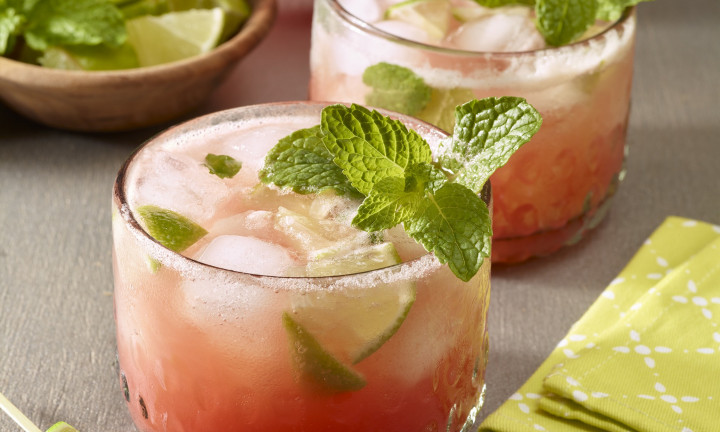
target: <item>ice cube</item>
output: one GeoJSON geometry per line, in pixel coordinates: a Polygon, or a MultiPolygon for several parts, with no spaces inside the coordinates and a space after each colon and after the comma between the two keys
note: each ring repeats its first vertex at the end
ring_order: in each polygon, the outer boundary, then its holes
{"type": "MultiPolygon", "coordinates": [[[[383,31],[398,37],[421,43],[430,43],[432,40],[428,32],[421,28],[412,24],[398,20],[384,20],[373,25],[383,31]]],[[[409,49],[405,48],[406,52],[409,49]]]]}
{"type": "Polygon", "coordinates": [[[540,49],[545,47],[544,40],[536,28],[528,8],[528,12],[522,12],[517,9],[485,16],[473,21],[468,22],[459,27],[446,41],[446,46],[467,51],[490,52],[514,52],[540,49]]]}
{"type": "Polygon", "coordinates": [[[275,218],[272,212],[263,210],[252,210],[233,215],[215,222],[211,229],[214,235],[236,235],[249,236],[259,238],[267,238],[273,229],[275,218]]]}
{"type": "Polygon", "coordinates": [[[148,204],[152,204],[178,212],[200,224],[210,219],[214,214],[217,204],[229,194],[229,188],[216,176],[208,175],[208,171],[199,160],[188,155],[160,150],[148,156],[149,160],[143,160],[143,165],[147,167],[139,175],[136,192],[131,196],[131,201],[134,207],[148,204]]]}
{"type": "Polygon", "coordinates": [[[360,19],[366,22],[371,23],[378,21],[382,18],[384,11],[378,3],[379,2],[364,0],[340,0],[339,4],[351,14],[360,19]]]}
{"type": "MultiPolygon", "coordinates": [[[[371,35],[355,32],[346,32],[338,35],[323,34],[314,39],[318,43],[313,47],[314,55],[313,62],[319,67],[326,67],[330,65],[339,73],[354,76],[361,75],[368,67],[381,62],[390,62],[408,67],[420,67],[428,62],[423,53],[391,41],[382,36],[371,35]]],[[[404,22],[395,20],[385,20],[373,25],[379,29],[393,35],[427,44],[430,38],[424,30],[404,22]]]]}
{"type": "Polygon", "coordinates": [[[222,235],[214,238],[197,259],[204,263],[230,270],[254,274],[273,276],[284,276],[289,268],[296,264],[295,260],[289,250],[279,245],[248,236],[230,235],[222,235]]]}

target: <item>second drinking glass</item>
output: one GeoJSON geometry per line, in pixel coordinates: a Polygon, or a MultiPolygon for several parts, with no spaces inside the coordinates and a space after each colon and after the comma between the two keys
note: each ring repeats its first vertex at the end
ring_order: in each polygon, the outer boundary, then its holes
{"type": "Polygon", "coordinates": [[[453,1],[447,22],[438,24],[436,9],[423,21],[422,10],[401,9],[411,3],[388,5],[396,2],[378,0],[358,2],[331,0],[316,0],[312,36],[310,98],[314,100],[364,103],[416,116],[451,132],[454,124],[453,107],[470,99],[504,95],[522,96],[542,113],[543,125],[539,133],[491,177],[494,195],[494,217],[493,262],[520,262],[532,256],[545,255],[579,240],[602,219],[623,176],[632,77],[635,28],[635,9],[628,9],[617,22],[592,28],[584,40],[565,46],[545,48],[538,34],[533,34],[532,19],[520,9],[504,9],[505,13],[485,15],[471,2],[453,1]]]}

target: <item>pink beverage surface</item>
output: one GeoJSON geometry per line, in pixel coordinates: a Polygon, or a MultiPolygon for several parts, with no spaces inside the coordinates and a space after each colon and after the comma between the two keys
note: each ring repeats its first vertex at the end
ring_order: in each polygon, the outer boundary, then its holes
{"type": "MultiPolygon", "coordinates": [[[[273,278],[224,271],[189,261],[158,246],[126,223],[130,210],[115,200],[113,218],[116,322],[121,381],[133,420],[142,432],[267,431],[282,430],[305,431],[430,431],[461,430],[468,418],[471,422],[482,399],[487,346],[486,318],[489,295],[489,259],[470,282],[462,282],[429,254],[389,269],[337,281],[273,278]],[[368,308],[361,313],[373,316],[379,300],[391,298],[412,288],[416,297],[399,329],[371,355],[352,365],[342,353],[336,356],[364,378],[366,385],[357,391],[331,391],[303,380],[292,358],[299,347],[291,341],[281,319],[284,313],[299,313],[308,305],[325,319],[337,311],[354,316],[353,308],[368,308]],[[148,265],[150,257],[161,265],[148,265]]],[[[258,157],[291,130],[307,126],[308,117],[286,125],[270,116],[252,122],[263,125],[256,127],[233,123],[205,128],[183,140],[162,136],[136,156],[127,178],[129,208],[151,203],[191,216],[211,233],[184,253],[200,260],[216,238],[223,235],[252,236],[290,250],[294,259],[303,254],[293,244],[295,231],[276,230],[277,225],[234,223],[251,219],[248,215],[277,218],[280,206],[305,215],[316,197],[281,193],[257,186],[258,157]],[[202,158],[208,151],[232,156],[243,162],[242,174],[229,180],[215,180],[202,165],[202,158]],[[188,189],[178,194],[166,189],[173,185],[188,189]],[[169,166],[155,166],[162,160],[169,166]]],[[[387,233],[385,238],[396,240],[399,255],[411,258],[418,253],[412,245],[404,245],[397,233],[387,233]]],[[[342,351],[334,329],[319,339],[333,355],[342,351]]],[[[363,324],[339,321],[338,327],[363,324]]],[[[232,268],[249,264],[233,261],[232,268]]],[[[260,252],[250,251],[237,255],[241,257],[260,252]]],[[[333,229],[334,236],[342,236],[341,230],[333,229]]]]}
{"type": "MultiPolygon", "coordinates": [[[[539,132],[490,178],[493,188],[493,262],[519,262],[536,255],[543,255],[576,241],[601,220],[623,175],[633,66],[634,16],[587,41],[561,48],[520,53],[476,53],[460,54],[400,44],[384,37],[355,31],[328,9],[326,19],[317,18],[313,25],[310,95],[311,100],[365,101],[371,89],[361,80],[364,69],[384,61],[411,69],[432,88],[442,92],[452,91],[457,98],[446,100],[448,110],[452,110],[466,98],[510,95],[524,97],[542,113],[543,124],[539,132]],[[352,60],[347,58],[346,52],[353,52],[352,60]]],[[[415,115],[430,122],[443,121],[423,110],[415,115]]],[[[453,36],[444,41],[429,43],[452,47],[453,36]]],[[[396,26],[394,21],[381,21],[380,26],[384,29],[396,26]]],[[[318,0],[316,7],[325,7],[326,1],[318,0]]]]}

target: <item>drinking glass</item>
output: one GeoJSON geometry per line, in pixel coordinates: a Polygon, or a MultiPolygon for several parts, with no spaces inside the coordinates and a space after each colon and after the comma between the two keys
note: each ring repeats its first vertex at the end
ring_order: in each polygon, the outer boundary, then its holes
{"type": "Polygon", "coordinates": [[[493,222],[494,234],[492,259],[494,263],[523,261],[533,256],[547,255],[565,245],[574,244],[601,221],[608,211],[612,198],[625,174],[626,138],[631,92],[636,21],[634,8],[629,8],[619,20],[589,39],[563,46],[520,52],[475,52],[426,44],[391,34],[351,13],[337,0],[315,0],[312,30],[310,100],[352,102],[388,108],[418,117],[451,132],[454,124],[453,107],[472,98],[509,95],[523,97],[542,114],[543,124],[538,133],[492,176],[494,207],[493,222]],[[409,70],[433,90],[426,106],[399,99],[408,89],[402,86],[417,84],[407,80],[395,85],[375,82],[369,74],[380,65],[389,65],[409,70]],[[385,92],[395,91],[398,99],[378,98],[375,92],[376,85],[386,85],[385,92]]]}
{"type": "MultiPolygon", "coordinates": [[[[137,209],[142,205],[172,206],[175,211],[190,214],[200,225],[211,226],[220,215],[247,203],[266,151],[274,142],[266,143],[279,127],[306,128],[320,122],[321,103],[301,102],[249,106],[207,115],[166,130],[143,144],[120,169],[113,191],[113,257],[115,284],[114,295],[120,382],[132,417],[140,432],[264,431],[468,431],[483,402],[488,344],[486,322],[490,288],[490,258],[470,281],[463,282],[428,252],[402,263],[370,271],[322,277],[293,277],[269,276],[261,269],[273,267],[261,258],[248,265],[256,271],[242,271],[210,265],[167,248],[149,234],[137,209]],[[243,159],[242,173],[230,180],[207,180],[208,172],[201,159],[208,148],[243,159]],[[347,335],[361,335],[376,346],[351,361],[339,352],[348,345],[347,335]],[[400,318],[392,334],[366,334],[394,314],[400,318]]],[[[418,131],[432,145],[447,137],[443,131],[413,118],[397,115],[409,127],[418,131]]],[[[257,202],[278,212],[278,202],[265,203],[262,195],[257,202]]],[[[481,195],[489,203],[489,187],[481,195]]],[[[296,199],[292,194],[281,199],[296,199]]]]}

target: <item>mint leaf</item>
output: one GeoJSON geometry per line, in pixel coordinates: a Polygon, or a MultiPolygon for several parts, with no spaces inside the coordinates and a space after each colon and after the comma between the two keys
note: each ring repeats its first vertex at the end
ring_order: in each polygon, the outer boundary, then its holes
{"type": "Polygon", "coordinates": [[[367,196],[375,184],[386,177],[403,177],[407,166],[418,163],[430,163],[432,159],[430,147],[418,133],[408,129],[402,122],[385,117],[379,113],[357,105],[349,107],[342,105],[332,105],[323,109],[321,117],[322,142],[332,155],[334,163],[340,167],[344,175],[359,192],[367,196]]]}
{"type": "Polygon", "coordinates": [[[266,155],[264,168],[259,173],[261,181],[268,183],[273,183],[280,187],[289,186],[297,193],[305,194],[317,192],[326,189],[334,189],[340,194],[360,195],[344,175],[340,167],[333,162],[333,156],[322,143],[320,136],[320,125],[311,128],[299,130],[280,140],[276,146],[266,155]]]}
{"type": "Polygon", "coordinates": [[[596,15],[597,19],[608,21],[617,21],[622,15],[626,8],[636,5],[643,1],[651,1],[649,0],[598,0],[598,7],[596,15]]]}
{"type": "Polygon", "coordinates": [[[442,150],[441,165],[455,174],[455,181],[478,193],[494,171],[505,164],[513,153],[522,145],[529,141],[533,134],[539,130],[542,120],[540,114],[521,97],[501,97],[470,101],[456,108],[456,123],[450,148],[442,150]]]}
{"type": "Polygon", "coordinates": [[[1,55],[9,54],[14,47],[17,36],[21,34],[25,18],[20,8],[13,7],[13,2],[3,5],[4,1],[0,0],[0,9],[4,6],[4,10],[0,10],[0,54],[1,55]]]}
{"type": "Polygon", "coordinates": [[[216,175],[221,178],[232,178],[238,173],[242,166],[242,163],[227,155],[217,155],[209,153],[205,158],[205,162],[204,165],[208,168],[210,173],[216,175]]]}
{"type": "Polygon", "coordinates": [[[416,191],[405,192],[405,179],[401,177],[386,177],[377,183],[358,209],[357,214],[351,223],[358,228],[368,232],[373,232],[391,228],[410,218],[416,211],[424,195],[416,191]]]}
{"type": "Polygon", "coordinates": [[[363,82],[373,89],[365,96],[365,104],[410,115],[414,115],[421,111],[431,99],[431,88],[418,76],[410,69],[397,65],[381,62],[366,69],[363,74],[363,82]]]}
{"type": "Polygon", "coordinates": [[[490,213],[486,205],[473,191],[459,184],[453,183],[446,183],[435,192],[430,194],[428,199],[422,201],[419,209],[412,218],[404,222],[405,231],[429,251],[433,252],[442,263],[447,263],[454,274],[464,281],[468,281],[476,274],[483,262],[484,258],[490,256],[492,234],[490,213]]]}
{"type": "Polygon", "coordinates": [[[536,17],[536,25],[548,45],[554,46],[558,46],[566,44],[578,38],[594,23],[598,6],[597,0],[537,0],[535,7],[536,17]]]}
{"type": "Polygon", "coordinates": [[[356,227],[369,232],[378,231],[391,228],[398,224],[410,219],[414,216],[427,194],[436,191],[447,182],[446,176],[432,165],[423,163],[410,166],[405,173],[405,177],[387,177],[378,182],[373,188],[370,193],[360,206],[356,216],[352,222],[356,227]]]}
{"type": "Polygon", "coordinates": [[[28,23],[25,33],[25,40],[31,48],[42,51],[53,45],[97,45],[104,44],[111,47],[118,47],[124,43],[127,35],[122,15],[117,8],[106,0],[44,0],[36,3],[28,17],[28,23]]]}

